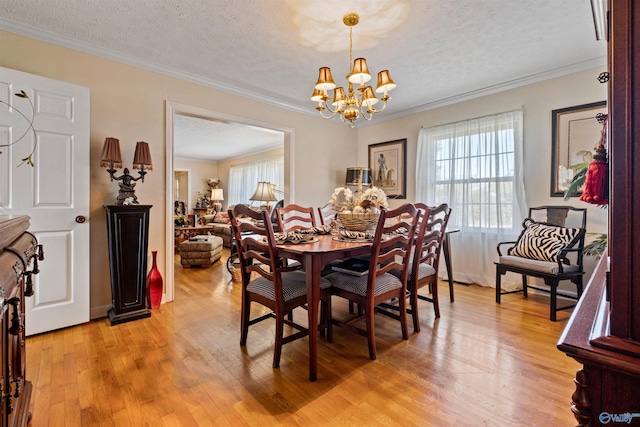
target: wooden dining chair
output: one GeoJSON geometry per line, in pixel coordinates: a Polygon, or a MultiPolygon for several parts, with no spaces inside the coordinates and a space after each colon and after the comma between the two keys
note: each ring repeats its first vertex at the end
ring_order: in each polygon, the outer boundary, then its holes
{"type": "MultiPolygon", "coordinates": [[[[332,342],[332,323],[350,331],[367,337],[370,359],[376,360],[374,320],[375,307],[385,300],[398,299],[401,313],[406,311],[406,289],[409,261],[419,214],[415,206],[411,204],[405,204],[395,209],[382,211],[377,226],[370,254],[368,275],[358,276],[337,272],[324,276],[331,282],[331,287],[324,290],[327,310],[327,340],[332,342]],[[363,310],[347,321],[331,319],[331,295],[339,296],[355,303],[363,310]],[[386,218],[397,217],[406,213],[406,219],[387,223],[386,218]],[[357,327],[353,323],[365,318],[365,329],[357,327]],[[390,272],[395,270],[399,272],[398,277],[390,272]]],[[[404,340],[408,338],[406,315],[398,316],[404,340]]]]}
{"type": "Polygon", "coordinates": [[[434,207],[429,207],[421,202],[415,206],[426,214],[421,224],[415,247],[415,251],[407,284],[410,303],[409,311],[412,316],[415,332],[420,332],[418,309],[418,299],[432,302],[436,319],[440,317],[440,313],[438,297],[438,274],[441,254],[447,226],[451,211],[448,205],[444,203],[434,207]],[[428,287],[430,296],[417,292],[424,287],[428,287]]]}
{"type": "MultiPolygon", "coordinates": [[[[407,282],[407,295],[409,299],[409,306],[405,312],[412,315],[413,324],[415,333],[420,331],[418,300],[432,302],[436,318],[440,318],[440,313],[438,297],[438,275],[440,259],[447,226],[451,210],[446,203],[434,207],[430,207],[422,203],[415,203],[420,213],[420,221],[417,229],[413,252],[407,282]],[[428,287],[429,296],[419,293],[420,288],[428,287]]],[[[398,304],[383,302],[377,308],[380,313],[395,317],[400,308],[398,304]]]]}
{"type": "MultiPolygon", "coordinates": [[[[305,306],[307,299],[306,275],[296,267],[288,267],[278,258],[275,238],[269,214],[266,210],[258,212],[244,205],[236,205],[229,213],[241,269],[242,285],[241,320],[241,332],[240,345],[246,345],[249,327],[268,318],[275,318],[276,323],[273,368],[279,368],[282,345],[308,335],[308,329],[284,317],[296,308],[305,306]],[[271,309],[269,313],[251,319],[250,314],[252,301],[271,309]],[[298,331],[285,337],[284,332],[285,323],[298,331]],[[251,218],[253,222],[237,221],[240,216],[251,218]],[[242,234],[249,231],[248,235],[242,234]]],[[[331,285],[326,279],[321,279],[320,285],[321,290],[331,285]]],[[[323,301],[322,312],[327,312],[329,306],[323,301]]]]}
{"type": "Polygon", "coordinates": [[[318,220],[321,225],[329,225],[336,216],[338,211],[334,205],[330,203],[328,203],[323,206],[318,208],[318,220]]]}
{"type": "Polygon", "coordinates": [[[304,207],[294,204],[289,204],[277,210],[277,216],[280,232],[286,233],[302,229],[312,228],[316,226],[316,222],[314,212],[314,208],[310,207],[304,207]]]}

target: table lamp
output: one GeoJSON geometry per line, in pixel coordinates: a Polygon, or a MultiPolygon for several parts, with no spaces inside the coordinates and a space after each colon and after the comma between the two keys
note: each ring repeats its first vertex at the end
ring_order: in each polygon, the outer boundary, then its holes
{"type": "Polygon", "coordinates": [[[220,200],[224,200],[223,193],[223,189],[219,188],[214,188],[211,192],[211,200],[213,201],[212,206],[216,213],[218,213],[222,211],[222,203],[220,203],[220,200]]]}
{"type": "Polygon", "coordinates": [[[269,202],[273,201],[277,201],[277,197],[273,191],[271,184],[268,182],[258,182],[257,188],[254,193],[250,198],[250,200],[255,201],[264,201],[263,205],[268,212],[271,212],[271,205],[269,202]]]}
{"type": "Polygon", "coordinates": [[[345,185],[350,186],[358,186],[358,194],[362,193],[362,189],[363,185],[371,185],[371,168],[353,167],[348,167],[346,174],[345,185]]]}

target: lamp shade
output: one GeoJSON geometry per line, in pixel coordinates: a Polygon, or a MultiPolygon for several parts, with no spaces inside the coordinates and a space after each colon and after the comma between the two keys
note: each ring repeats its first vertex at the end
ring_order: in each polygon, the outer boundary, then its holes
{"type": "Polygon", "coordinates": [[[153,166],[148,143],[143,141],[139,141],[136,145],[134,156],[133,165],[133,169],[146,170],[153,170],[153,166]]]}
{"type": "Polygon", "coordinates": [[[256,201],[276,201],[277,199],[269,182],[259,182],[255,191],[249,200],[256,201]]]}
{"type": "Polygon", "coordinates": [[[119,140],[115,138],[109,137],[106,138],[103,146],[100,165],[101,167],[118,168],[122,168],[122,160],[121,153],[119,145],[119,140]]]}
{"type": "Polygon", "coordinates": [[[331,72],[329,67],[323,67],[319,69],[319,77],[315,85],[315,89],[322,90],[326,91],[334,89],[336,85],[332,77],[331,72]]]}
{"type": "Polygon", "coordinates": [[[372,89],[371,86],[366,86],[362,96],[363,103],[370,107],[374,105],[378,102],[378,100],[374,94],[372,89]]]}
{"type": "Polygon", "coordinates": [[[376,93],[385,93],[394,89],[396,86],[395,82],[392,79],[390,75],[388,70],[384,70],[378,73],[378,81],[376,91],[376,93]]]}
{"type": "Polygon", "coordinates": [[[371,78],[366,62],[365,58],[358,58],[354,60],[353,70],[352,73],[348,76],[348,80],[353,83],[358,84],[362,84],[368,82],[371,78]]]}
{"type": "Polygon", "coordinates": [[[215,201],[224,200],[223,193],[223,189],[219,188],[214,188],[216,189],[212,189],[211,198],[211,199],[215,201]]]}
{"type": "Polygon", "coordinates": [[[362,179],[362,185],[369,185],[372,183],[371,178],[371,168],[351,167],[347,169],[345,183],[345,185],[357,186],[360,178],[362,179]]]}

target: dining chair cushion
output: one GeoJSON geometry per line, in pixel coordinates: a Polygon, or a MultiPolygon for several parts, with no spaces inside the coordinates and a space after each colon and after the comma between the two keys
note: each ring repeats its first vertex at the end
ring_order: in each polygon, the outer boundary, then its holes
{"type": "MultiPolygon", "coordinates": [[[[418,275],[418,280],[420,280],[433,275],[437,273],[436,272],[435,268],[430,265],[422,263],[418,268],[419,268],[418,275]]],[[[400,271],[396,270],[391,270],[390,273],[397,277],[401,276],[400,275],[400,271]]],[[[411,271],[410,270],[409,275],[411,275],[411,271]]]]}
{"type": "Polygon", "coordinates": [[[524,229],[514,247],[510,250],[509,254],[526,258],[552,262],[557,261],[560,250],[571,247],[580,235],[581,228],[569,228],[557,226],[545,223],[536,222],[529,218],[526,218],[523,223],[524,229]]]}
{"type": "MultiPolygon", "coordinates": [[[[365,296],[367,292],[367,285],[368,275],[360,276],[355,276],[350,274],[340,273],[332,273],[324,277],[330,282],[333,287],[347,291],[361,296],[365,296]]],[[[385,273],[377,278],[374,288],[374,296],[402,287],[402,283],[399,278],[389,273],[385,273]]]]}
{"type": "MultiPolygon", "coordinates": [[[[306,295],[306,276],[304,272],[296,271],[290,272],[282,273],[283,293],[284,301],[288,301],[306,295]]],[[[273,282],[263,277],[258,277],[247,284],[247,291],[253,292],[273,301],[275,301],[275,291],[273,282]]],[[[331,286],[330,282],[323,278],[320,279],[320,288],[325,289],[331,286]]]]}
{"type": "MultiPolygon", "coordinates": [[[[545,273],[556,274],[561,273],[557,262],[544,261],[520,257],[521,256],[506,255],[499,257],[499,263],[502,264],[533,270],[545,273]]],[[[579,267],[578,265],[563,265],[563,273],[570,273],[578,271],[579,267]]]]}

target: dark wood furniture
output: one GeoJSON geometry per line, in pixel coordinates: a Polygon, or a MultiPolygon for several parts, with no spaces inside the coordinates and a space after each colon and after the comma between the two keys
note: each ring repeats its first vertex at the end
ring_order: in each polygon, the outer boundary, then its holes
{"type": "MultiPolygon", "coordinates": [[[[305,306],[307,292],[306,275],[297,267],[287,267],[277,255],[276,240],[268,211],[257,212],[244,205],[236,205],[231,212],[230,218],[240,264],[242,281],[241,328],[241,345],[246,345],[249,326],[273,317],[276,322],[273,368],[278,368],[283,345],[308,335],[308,328],[293,322],[291,317],[285,318],[293,309],[305,306]],[[251,305],[253,301],[271,309],[269,313],[251,319],[251,305]],[[298,331],[284,337],[284,324],[298,331]],[[241,216],[252,218],[254,222],[239,222],[237,218],[241,216]],[[250,235],[242,236],[242,232],[250,232],[250,235]]],[[[319,287],[328,287],[329,283],[325,280],[319,283],[319,287]]]]}
{"type": "Polygon", "coordinates": [[[609,145],[610,184],[609,227],[609,258],[603,257],[572,316],[558,344],[559,349],[582,364],[575,378],[576,389],[572,396],[571,409],[579,425],[638,425],[640,408],[640,264],[640,199],[638,196],[640,175],[640,3],[630,0],[617,0],[609,2],[609,145]]]}
{"type": "Polygon", "coordinates": [[[30,421],[29,405],[32,392],[32,383],[26,379],[25,329],[25,306],[24,297],[33,295],[32,276],[38,273],[38,261],[43,259],[42,248],[37,243],[35,236],[27,231],[29,224],[29,216],[1,216],[0,221],[0,297],[1,301],[0,318],[2,325],[0,329],[0,393],[2,400],[0,407],[0,427],[11,426],[26,426],[30,421]]]}
{"type": "MultiPolygon", "coordinates": [[[[541,219],[545,223],[560,227],[571,226],[566,223],[568,217],[574,220],[573,227],[581,229],[578,235],[566,248],[559,250],[556,261],[543,261],[515,255],[511,252],[517,242],[499,242],[497,246],[499,261],[495,262],[496,268],[496,302],[500,304],[502,295],[522,292],[526,299],[528,295],[528,287],[533,289],[550,294],[550,321],[556,321],[556,312],[574,308],[583,292],[583,278],[584,274],[583,261],[583,253],[586,230],[587,212],[586,208],[577,208],[569,206],[541,206],[530,208],[528,218],[535,220],[541,219]],[[501,277],[508,272],[516,273],[522,275],[522,289],[507,291],[503,291],[501,285],[501,277]],[[560,281],[569,280],[576,285],[577,296],[557,291],[560,281]],[[543,279],[548,288],[543,288],[528,284],[528,276],[535,277],[543,279]],[[577,301],[571,304],[558,307],[558,296],[577,301]],[[502,246],[511,245],[503,255],[502,246]],[[544,216],[539,218],[540,213],[544,216]]],[[[546,242],[542,245],[547,246],[546,242]]]]}
{"type": "MultiPolygon", "coordinates": [[[[410,300],[410,307],[415,333],[420,331],[418,308],[418,299],[433,303],[436,318],[440,317],[438,297],[438,273],[442,249],[446,236],[446,229],[451,211],[447,204],[441,204],[432,208],[420,203],[415,206],[428,215],[426,220],[421,223],[417,239],[415,243],[416,249],[407,284],[410,300]],[[431,297],[417,293],[424,286],[428,286],[431,291],[431,297]]],[[[453,290],[450,282],[450,297],[453,302],[453,290]]],[[[450,278],[450,271],[448,272],[450,278]]]]}
{"type": "Polygon", "coordinates": [[[345,321],[331,318],[327,331],[327,341],[332,342],[332,323],[367,338],[370,360],[376,360],[375,330],[374,321],[375,307],[385,301],[397,299],[399,307],[399,314],[386,313],[400,322],[403,340],[408,338],[406,307],[407,279],[415,232],[420,216],[415,206],[411,204],[405,204],[395,209],[382,211],[376,228],[375,235],[369,254],[369,267],[368,274],[357,277],[347,273],[337,272],[324,276],[332,285],[322,292],[324,300],[328,301],[328,315],[331,316],[331,295],[342,297],[356,304],[360,308],[357,315],[345,321]],[[366,320],[364,329],[353,324],[363,318],[366,320]],[[387,223],[387,218],[397,218],[397,221],[387,223]],[[399,232],[403,228],[407,233],[399,232]]]}
{"type": "Polygon", "coordinates": [[[304,207],[294,204],[289,204],[281,208],[276,209],[277,214],[278,226],[279,231],[285,233],[317,226],[313,207],[304,207]]]}
{"type": "Polygon", "coordinates": [[[146,285],[148,246],[149,213],[152,205],[107,205],[106,209],[112,297],[112,308],[107,312],[111,325],[115,325],[126,322],[152,316],[148,304],[146,285]]]}
{"type": "Polygon", "coordinates": [[[278,256],[299,261],[302,265],[306,275],[307,291],[307,307],[309,331],[309,377],[311,381],[316,381],[317,375],[318,303],[320,299],[320,289],[321,273],[328,262],[366,254],[370,253],[371,242],[345,242],[333,240],[332,235],[320,235],[317,242],[313,243],[293,245],[277,245],[278,256]]]}

